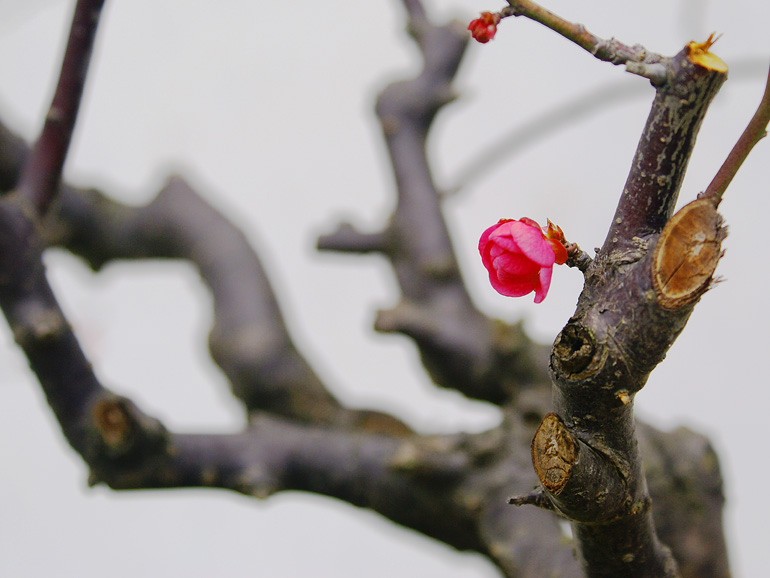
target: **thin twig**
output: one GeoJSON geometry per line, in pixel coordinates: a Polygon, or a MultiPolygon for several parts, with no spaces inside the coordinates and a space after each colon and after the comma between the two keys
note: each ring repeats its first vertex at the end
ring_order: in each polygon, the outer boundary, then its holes
{"type": "Polygon", "coordinates": [[[524,16],[547,27],[573,42],[599,59],[618,65],[630,62],[650,62],[660,60],[659,56],[649,52],[641,45],[628,46],[614,39],[606,40],[592,34],[581,24],[572,23],[562,18],[529,0],[507,0],[509,5],[500,12],[501,17],[516,16],[524,16]]]}
{"type": "Polygon", "coordinates": [[[721,201],[724,193],[739,169],[755,145],[767,135],[767,126],[770,121],[770,71],[769,71],[764,93],[759,106],[746,128],[729,154],[727,158],[705,191],[698,197],[711,199],[717,206],[721,201]]]}
{"type": "Polygon", "coordinates": [[[538,488],[527,494],[514,496],[508,499],[508,504],[517,506],[532,505],[547,510],[556,511],[552,501],[550,499],[542,490],[542,488],[538,488]]]}
{"type": "Polygon", "coordinates": [[[19,185],[19,193],[32,202],[40,214],[44,213],[55,195],[57,190],[78,112],[100,14],[105,0],[78,0],[74,13],[67,46],[57,87],[42,131],[24,168],[19,185]]]}

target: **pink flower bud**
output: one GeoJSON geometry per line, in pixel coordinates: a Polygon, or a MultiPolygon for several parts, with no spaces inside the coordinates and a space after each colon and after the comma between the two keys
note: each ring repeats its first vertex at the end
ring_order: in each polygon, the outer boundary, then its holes
{"type": "MultiPolygon", "coordinates": [[[[548,238],[536,221],[526,218],[519,220],[503,219],[483,232],[479,242],[479,251],[484,265],[488,271],[491,284],[496,291],[505,296],[520,297],[535,291],[535,303],[541,303],[549,290],[554,263],[563,264],[567,257],[567,252],[560,239],[548,238]]],[[[552,235],[557,236],[557,229],[563,240],[563,233],[555,225],[548,230],[552,235]]]]}
{"type": "Polygon", "coordinates": [[[488,12],[482,12],[480,18],[472,20],[468,26],[468,30],[470,30],[473,38],[481,43],[486,43],[493,39],[497,31],[497,25],[500,20],[500,15],[488,12]]]}

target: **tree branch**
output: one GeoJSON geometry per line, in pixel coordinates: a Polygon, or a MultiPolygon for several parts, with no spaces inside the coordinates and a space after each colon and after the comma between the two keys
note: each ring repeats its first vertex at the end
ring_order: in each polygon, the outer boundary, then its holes
{"type": "MultiPolygon", "coordinates": [[[[68,438],[92,469],[91,483],[104,482],[115,488],[224,487],[261,498],[283,490],[311,491],[366,507],[452,545],[485,553],[510,577],[580,574],[554,515],[534,509],[513,510],[505,505],[510,492],[528,492],[536,478],[528,466],[529,442],[549,403],[537,349],[520,330],[487,319],[474,308],[462,282],[425,155],[425,142],[432,119],[451,96],[450,84],[462,57],[467,35],[456,26],[431,27],[418,1],[404,0],[411,17],[410,27],[425,57],[425,68],[418,78],[387,87],[377,103],[396,178],[399,205],[389,227],[382,234],[337,236],[328,247],[384,251],[394,266],[404,297],[401,304],[378,318],[379,329],[400,331],[413,337],[436,383],[505,405],[502,425],[478,435],[418,436],[390,415],[345,409],[333,398],[292,343],[264,270],[242,234],[177,177],[146,207],[128,208],[96,192],[63,187],[42,231],[29,199],[13,194],[0,199],[0,303],[68,438]],[[214,296],[215,325],[210,338],[211,351],[252,415],[247,431],[225,436],[177,435],[98,383],[57,305],[43,273],[41,235],[87,257],[95,269],[115,258],[185,258],[196,264],[214,296]]],[[[589,484],[615,507],[608,512],[586,509],[585,496],[578,490],[547,494],[549,504],[574,520],[583,558],[591,569],[597,556],[607,556],[613,572],[645,562],[665,570],[671,562],[655,535],[630,410],[632,398],[683,326],[703,287],[669,298],[671,277],[665,276],[667,253],[676,253],[677,228],[668,223],[655,249],[655,237],[635,255],[609,253],[589,266],[585,290],[575,316],[556,342],[552,362],[560,427],[540,428],[540,437],[578,448],[563,461],[575,475],[563,485],[589,484]],[[628,328],[660,328],[664,338],[652,345],[628,328]],[[629,546],[612,531],[620,527],[638,541],[629,546]],[[620,309],[620,294],[627,300],[631,312],[620,309]]],[[[693,503],[713,505],[718,471],[703,471],[705,448],[660,434],[648,459],[662,463],[659,491],[673,493],[673,462],[691,464],[690,475],[710,479],[710,484],[693,492],[693,503]]],[[[665,538],[675,547],[688,543],[692,529],[660,511],[665,538]]],[[[719,241],[716,215],[698,205],[673,225],[705,221],[719,241]]],[[[0,171],[13,171],[14,158],[26,157],[8,131],[0,130],[0,141],[15,142],[11,159],[0,158],[0,171]]],[[[0,175],[0,183],[17,183],[18,175],[0,175]]],[[[553,479],[550,464],[540,464],[546,480],[553,479]]],[[[719,569],[724,549],[712,548],[719,569]]]]}
{"type": "Polygon", "coordinates": [[[633,420],[633,399],[683,328],[701,294],[708,288],[717,262],[724,233],[712,203],[696,200],[670,219],[700,124],[712,99],[726,77],[726,66],[708,51],[712,39],[703,44],[690,43],[680,54],[660,62],[666,66],[665,82],[658,82],[657,94],[603,248],[586,271],[586,283],[574,315],[556,339],[551,358],[555,413],[545,417],[533,441],[533,462],[543,488],[555,508],[571,521],[585,571],[588,577],[674,577],[680,575],[670,551],[660,541],[656,533],[633,420]]]}
{"type": "Polygon", "coordinates": [[[288,331],[271,285],[258,257],[241,231],[210,205],[179,177],[172,177],[150,203],[143,207],[130,207],[111,200],[94,190],[82,191],[65,187],[53,209],[46,229],[49,243],[63,245],[87,259],[92,268],[98,271],[105,263],[119,259],[182,258],[194,263],[212,294],[214,305],[214,323],[209,335],[209,346],[213,358],[229,379],[234,395],[242,401],[249,413],[269,412],[303,421],[367,426],[375,429],[382,428],[393,433],[410,431],[407,426],[394,418],[377,412],[344,408],[332,395],[297,348],[288,331]]]}
{"type": "MultiPolygon", "coordinates": [[[[544,570],[577,577],[578,569],[555,517],[533,509],[513,512],[505,504],[510,493],[526,493],[537,481],[528,463],[529,443],[535,427],[550,406],[550,394],[546,387],[522,389],[499,427],[477,435],[417,436],[386,414],[326,406],[330,413],[298,411],[304,404],[293,403],[286,409],[255,405],[249,428],[241,433],[220,436],[170,433],[157,421],[143,414],[132,402],[96,386],[86,407],[57,413],[65,431],[78,430],[78,449],[91,469],[90,484],[105,483],[116,489],[198,487],[222,488],[261,498],[283,490],[302,490],[336,497],[375,510],[395,521],[460,547],[471,547],[488,556],[509,578],[541,577],[544,570]],[[372,472],[379,472],[380,482],[368,482],[372,472]],[[80,429],[66,424],[73,420],[81,424],[80,429]]],[[[168,187],[146,207],[125,207],[92,190],[85,191],[63,186],[44,226],[51,241],[65,246],[88,259],[96,269],[117,258],[176,257],[211,262],[210,253],[192,250],[206,239],[219,245],[221,268],[200,270],[214,276],[238,266],[249,270],[240,244],[221,241],[240,237],[216,222],[225,221],[192,192],[183,182],[173,178],[168,187]]],[[[642,438],[645,460],[655,465],[654,497],[682,496],[676,503],[692,506],[681,510],[662,507],[656,517],[667,543],[677,546],[678,558],[695,566],[725,568],[720,519],[719,470],[703,470],[702,465],[716,463],[712,452],[705,452],[702,438],[693,435],[674,438],[647,428],[642,438]],[[709,546],[697,553],[690,550],[694,530],[709,546]],[[695,529],[690,519],[699,512],[699,522],[695,529]],[[676,478],[671,471],[686,472],[676,478]]],[[[255,384],[269,379],[258,359],[247,363],[236,377],[255,384]]],[[[16,182],[20,166],[4,162],[0,153],[1,182],[16,182]]],[[[226,280],[208,280],[217,302],[232,292],[226,280]]],[[[0,151],[20,141],[0,124],[0,151]]],[[[53,375],[62,376],[53,363],[70,363],[58,358],[48,360],[53,375]]],[[[65,388],[54,388],[65,401],[72,398],[65,388]]],[[[33,272],[37,267],[27,262],[19,268],[33,272]]],[[[246,301],[266,301],[252,292],[246,301]]],[[[17,149],[14,155],[22,160],[27,154],[17,149]]],[[[271,324],[269,331],[286,331],[271,324]]],[[[304,381],[293,385],[302,390],[304,381]]]]}
{"type": "Polygon", "coordinates": [[[15,194],[0,198],[0,304],[17,343],[25,353],[32,369],[38,377],[48,400],[69,441],[76,449],[81,450],[86,442],[87,434],[88,409],[94,398],[101,394],[103,389],[97,380],[59,306],[45,277],[41,258],[43,247],[37,235],[37,222],[29,201],[15,194]]]}
{"type": "Polygon", "coordinates": [[[600,60],[617,65],[632,62],[641,62],[652,64],[659,62],[661,57],[656,54],[648,52],[644,47],[637,45],[630,47],[614,39],[606,40],[592,34],[582,25],[569,22],[529,0],[507,0],[509,5],[500,12],[500,17],[523,16],[539,23],[556,32],[590,53],[600,60]]]}
{"type": "Polygon", "coordinates": [[[432,178],[425,147],[431,123],[440,109],[454,98],[451,85],[467,45],[468,33],[457,23],[437,27],[427,20],[419,3],[411,2],[409,29],[417,41],[424,58],[424,68],[417,77],[388,85],[378,97],[377,108],[396,180],[398,203],[386,229],[375,234],[362,234],[345,223],[336,233],[319,237],[318,249],[354,252],[380,251],[390,260],[402,292],[402,300],[391,309],[379,312],[375,324],[376,331],[402,333],[414,339],[425,367],[436,384],[458,390],[470,397],[503,404],[524,384],[546,383],[544,348],[533,344],[518,326],[508,326],[487,318],[475,308],[465,287],[441,209],[441,199],[432,178]]]}
{"type": "MultiPolygon", "coordinates": [[[[391,519],[462,549],[473,549],[494,556],[487,541],[507,535],[482,533],[483,519],[493,522],[485,504],[494,504],[500,490],[498,468],[503,467],[510,482],[525,478],[530,486],[534,481],[532,473],[510,462],[510,435],[494,432],[473,436],[417,436],[386,414],[338,409],[329,401],[332,418],[322,411],[304,412],[301,404],[289,402],[288,409],[268,408],[289,418],[262,411],[253,417],[246,432],[222,436],[170,434],[160,422],[144,414],[128,399],[111,393],[99,384],[54,298],[44,276],[40,230],[27,202],[16,194],[0,198],[0,304],[19,344],[37,375],[67,439],[91,467],[90,484],[106,483],[116,489],[199,487],[226,488],[262,498],[283,490],[303,490],[331,496],[380,512],[391,519]]],[[[197,241],[205,238],[220,250],[238,248],[231,240],[233,227],[216,223],[224,218],[211,214],[181,181],[174,179],[152,204],[132,210],[108,201],[96,193],[64,189],[50,214],[50,229],[101,265],[110,257],[109,252],[131,257],[156,255],[179,256],[186,251],[210,268],[201,265],[202,273],[215,278],[212,286],[217,303],[236,273],[247,265],[239,252],[223,252],[222,265],[210,265],[211,256],[197,241]],[[183,203],[172,202],[177,194],[183,203]]],[[[569,549],[562,544],[562,554],[551,558],[551,567],[571,577],[569,549]]],[[[558,525],[541,519],[547,540],[549,523],[553,544],[558,544],[558,525]]],[[[528,576],[517,571],[521,561],[498,562],[512,565],[510,575],[528,576]]],[[[264,280],[251,278],[252,290],[266,290],[264,280]]],[[[517,435],[518,455],[522,455],[527,439],[517,435]]],[[[230,293],[237,306],[245,307],[238,295],[230,293]]],[[[275,322],[263,331],[282,331],[275,322]]],[[[244,317],[258,314],[246,308],[244,317]]],[[[302,389],[304,383],[289,384],[302,389]]]]}
{"type": "Polygon", "coordinates": [[[602,250],[604,256],[617,251],[635,252],[639,242],[634,239],[644,239],[661,231],[673,212],[697,134],[709,105],[726,79],[727,68],[713,69],[700,64],[694,46],[703,46],[691,43],[678,54],[666,61],[668,81],[658,87],[653,105],[639,143],[623,192],[602,250]]]}
{"type": "Polygon", "coordinates": [[[19,194],[29,200],[40,214],[44,214],[57,191],[80,104],[100,15],[104,0],[78,0],[75,9],[69,37],[56,90],[42,131],[26,164],[19,183],[19,194]]]}
{"type": "Polygon", "coordinates": [[[770,121],[770,72],[769,72],[763,96],[759,106],[746,128],[712,181],[699,198],[709,199],[717,205],[721,202],[724,193],[739,169],[757,143],[767,135],[767,126],[770,121]]]}

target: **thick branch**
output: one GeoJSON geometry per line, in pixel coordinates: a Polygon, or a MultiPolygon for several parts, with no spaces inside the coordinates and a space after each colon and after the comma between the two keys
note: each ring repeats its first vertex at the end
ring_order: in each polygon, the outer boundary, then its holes
{"type": "Polygon", "coordinates": [[[453,99],[451,85],[467,45],[467,31],[456,22],[442,27],[429,24],[419,2],[407,2],[410,18],[409,29],[418,43],[424,58],[424,68],[418,77],[389,85],[380,95],[377,106],[396,181],[398,205],[385,231],[363,235],[347,224],[333,234],[321,237],[318,243],[320,249],[354,252],[380,251],[390,260],[402,292],[402,299],[395,307],[378,313],[375,329],[384,332],[400,332],[412,338],[419,349],[424,365],[437,385],[456,389],[471,397],[502,404],[524,384],[545,384],[545,357],[541,348],[531,343],[518,326],[511,327],[489,320],[474,307],[465,287],[441,209],[441,199],[432,178],[425,147],[431,123],[440,109],[453,99]]]}
{"type": "Polygon", "coordinates": [[[82,451],[87,442],[88,411],[93,399],[103,391],[62,312],[45,277],[41,258],[43,247],[37,234],[38,230],[35,212],[28,200],[16,194],[0,198],[0,304],[16,341],[26,355],[69,442],[77,451],[82,451]]]}
{"type": "Polygon", "coordinates": [[[78,112],[100,14],[104,0],[78,0],[76,5],[67,46],[57,86],[42,132],[35,145],[31,156],[25,166],[19,185],[19,194],[29,200],[41,214],[45,213],[57,190],[78,112]]]}
{"type": "Polygon", "coordinates": [[[173,177],[153,200],[145,207],[129,207],[108,199],[95,190],[87,191],[65,188],[52,211],[48,233],[50,243],[61,244],[87,259],[94,269],[100,269],[105,263],[120,259],[176,258],[187,259],[197,266],[203,280],[211,291],[214,304],[214,324],[209,335],[209,345],[213,358],[228,377],[235,395],[242,400],[249,412],[266,411],[300,420],[322,423],[367,424],[373,428],[384,428],[393,432],[409,430],[402,422],[377,412],[357,411],[344,408],[331,394],[296,347],[288,331],[271,285],[258,257],[243,234],[228,220],[205,201],[181,178],[173,177]]]}
{"type": "Polygon", "coordinates": [[[21,169],[29,156],[30,150],[25,140],[13,132],[0,120],[0,194],[3,194],[16,188],[19,180],[21,169]]]}
{"type": "Polygon", "coordinates": [[[409,16],[410,21],[419,26],[423,26],[428,24],[428,20],[427,15],[421,1],[419,0],[403,0],[404,6],[409,16]]]}
{"type": "MultiPolygon", "coordinates": [[[[539,578],[544,574],[578,578],[579,570],[574,562],[570,546],[563,539],[557,520],[550,513],[533,510],[512,511],[502,498],[511,487],[520,490],[532,485],[534,477],[521,456],[525,455],[529,430],[500,429],[474,436],[454,435],[401,438],[293,422],[264,414],[256,417],[245,432],[228,435],[168,435],[166,444],[149,448],[143,460],[100,460],[92,467],[91,484],[103,482],[116,489],[202,487],[229,489],[261,499],[283,491],[303,491],[324,495],[374,510],[397,523],[416,530],[462,550],[471,549],[487,555],[510,578],[539,578]]],[[[108,407],[117,414],[116,423],[133,423],[132,408],[121,401],[108,407]]],[[[115,428],[112,444],[117,446],[122,428],[115,428]]]]}
{"type": "Polygon", "coordinates": [[[672,577],[680,575],[668,549],[662,545],[655,531],[649,497],[634,429],[633,399],[681,331],[701,294],[708,288],[719,256],[723,230],[713,205],[705,201],[693,202],[669,221],[697,133],[708,105],[726,77],[726,67],[708,52],[709,42],[703,45],[692,43],[676,56],[666,60],[666,82],[660,85],[605,244],[588,270],[577,310],[555,341],[551,364],[556,414],[545,417],[533,444],[533,460],[543,487],[554,506],[571,520],[587,576],[672,577]]]}
{"type": "Polygon", "coordinates": [[[619,251],[635,251],[636,239],[643,239],[660,232],[672,214],[701,123],[711,102],[726,78],[726,70],[717,70],[702,66],[694,56],[692,44],[667,62],[667,82],[659,87],[637,149],[623,192],[602,250],[604,255],[619,251]]]}
{"type": "MultiPolygon", "coordinates": [[[[190,487],[219,487],[263,498],[282,489],[300,489],[348,500],[460,547],[472,547],[489,556],[509,577],[541,577],[544,570],[577,577],[572,555],[553,516],[535,510],[515,512],[504,505],[509,494],[527,492],[536,481],[527,459],[533,428],[550,407],[550,394],[543,388],[522,391],[500,427],[476,436],[418,437],[384,414],[330,408],[332,413],[296,411],[297,404],[276,418],[259,411],[249,431],[227,436],[169,435],[160,423],[142,414],[130,401],[98,388],[83,414],[85,420],[82,453],[92,470],[91,483],[104,482],[117,489],[190,487]],[[383,477],[368,481],[372,471],[383,477]],[[430,526],[438,519],[442,528],[430,526]]],[[[176,255],[196,261],[209,253],[190,250],[207,240],[223,251],[217,262],[234,258],[244,268],[244,252],[239,243],[220,240],[241,238],[220,222],[225,220],[180,182],[172,181],[161,196],[146,207],[129,208],[108,200],[99,193],[64,187],[45,227],[50,237],[87,257],[96,268],[113,259],[176,255]]],[[[682,488],[694,488],[688,479],[710,480],[707,493],[691,492],[685,498],[695,511],[711,513],[699,521],[698,529],[709,528],[715,542],[702,553],[689,550],[693,512],[661,509],[660,517],[668,543],[683,544],[681,559],[706,568],[720,552],[719,498],[710,488],[719,486],[718,472],[701,472],[700,464],[713,462],[713,455],[704,457],[699,447],[659,434],[646,459],[658,464],[655,487],[660,497],[682,488]],[[688,476],[678,481],[668,473],[687,465],[688,476]]],[[[268,378],[258,360],[247,363],[242,379],[257,382],[268,378]]],[[[19,166],[0,157],[0,166],[9,168],[0,181],[16,182],[19,166]]],[[[4,144],[20,142],[10,132],[0,130],[0,151],[14,150],[4,144]]],[[[231,270],[224,262],[213,269],[201,268],[209,274],[231,270]]],[[[215,301],[229,294],[223,279],[215,301]]],[[[14,155],[23,160],[24,152],[16,150],[14,155]]],[[[265,299],[253,294],[248,299],[265,299]]],[[[36,269],[28,263],[22,269],[36,269]]]]}
{"type": "MultiPolygon", "coordinates": [[[[533,428],[545,412],[544,388],[522,388],[500,427],[477,436],[417,436],[391,417],[371,412],[354,412],[340,407],[293,346],[264,272],[243,235],[179,179],[173,179],[148,206],[129,209],[99,194],[66,188],[46,227],[47,238],[84,254],[96,268],[115,258],[187,258],[196,264],[213,292],[216,311],[211,350],[253,415],[248,431],[227,436],[172,435],[128,401],[100,387],[58,309],[42,274],[40,230],[27,201],[13,194],[0,202],[0,303],[40,379],[66,434],[92,468],[92,483],[103,481],[116,488],[203,486],[228,488],[262,498],[284,489],[316,492],[376,510],[391,519],[461,548],[473,548],[491,557],[507,576],[521,578],[548,575],[579,575],[553,514],[532,509],[515,511],[505,506],[505,496],[532,488],[535,477],[525,464],[533,428]]],[[[405,300],[378,320],[379,327],[412,335],[436,381],[484,399],[508,401],[519,383],[543,384],[542,375],[528,363],[537,353],[521,330],[491,323],[474,309],[462,284],[423,149],[430,122],[450,93],[448,88],[465,46],[457,28],[431,28],[418,1],[404,0],[412,18],[411,29],[425,54],[426,68],[418,79],[388,87],[378,105],[399,188],[399,206],[387,232],[366,238],[370,250],[383,250],[394,264],[405,300]]],[[[584,435],[591,420],[581,404],[557,396],[557,410],[568,415],[579,446],[597,452],[594,468],[608,463],[631,483],[629,504],[645,506],[643,484],[631,476],[637,468],[633,436],[623,429],[626,446],[602,453],[601,439],[584,435]]],[[[592,348],[572,347],[580,336],[592,338],[591,325],[585,332],[563,333],[559,359],[563,390],[572,378],[587,378],[577,384],[592,386],[591,376],[573,376],[592,348]]],[[[613,543],[601,525],[576,532],[598,547],[582,552],[585,560],[613,543]]],[[[632,517],[612,521],[632,532],[652,527],[644,506],[632,517]]],[[[610,392],[594,409],[598,413],[629,402],[634,390],[610,392]]],[[[620,410],[612,416],[622,428],[632,423],[620,410]]],[[[607,333],[625,348],[620,331],[607,333]]],[[[564,499],[559,509],[568,513],[572,505],[564,499]]],[[[702,457],[694,452],[681,459],[695,461],[702,457]]]]}
{"type": "MultiPolygon", "coordinates": [[[[112,394],[99,384],[46,284],[41,257],[42,247],[35,215],[17,194],[0,199],[0,302],[19,344],[28,356],[67,438],[91,468],[90,484],[104,482],[117,489],[191,487],[221,487],[264,498],[280,490],[303,490],[331,496],[368,508],[461,549],[474,549],[496,558],[488,541],[506,534],[482,532],[488,504],[495,504],[501,488],[498,467],[503,467],[509,482],[523,476],[531,486],[533,474],[509,462],[508,435],[421,437],[412,434],[392,418],[372,412],[333,411],[332,420],[321,411],[311,414],[297,410],[297,403],[283,411],[294,421],[261,413],[253,418],[246,432],[225,436],[173,435],[158,422],[142,413],[130,400],[112,394]]],[[[237,251],[223,252],[222,265],[209,264],[211,255],[197,243],[195,231],[204,233],[220,249],[237,249],[230,225],[213,226],[220,217],[207,208],[177,179],[149,206],[132,210],[90,193],[65,190],[50,217],[69,217],[59,222],[58,233],[100,265],[118,254],[131,257],[157,255],[174,256],[189,251],[211,270],[201,266],[213,278],[217,301],[235,273],[247,265],[237,251]],[[183,202],[171,202],[177,194],[183,202]]],[[[567,547],[561,546],[562,554],[550,561],[553,569],[572,564],[567,547]]],[[[550,522],[551,542],[558,545],[558,526],[550,522]]],[[[522,561],[511,560],[499,563],[517,569],[522,561]]],[[[282,332],[274,323],[263,330],[282,332]]],[[[518,436],[518,444],[526,445],[526,437],[518,436]]],[[[229,296],[243,306],[237,293],[229,296]]],[[[509,575],[527,576],[512,570],[509,575]]],[[[522,446],[512,455],[522,455],[522,446]]]]}
{"type": "MultiPolygon", "coordinates": [[[[63,185],[42,231],[49,245],[60,245],[85,258],[96,271],[111,261],[126,259],[181,258],[189,260],[199,268],[202,278],[211,290],[214,303],[214,323],[209,339],[212,356],[230,380],[234,394],[242,400],[249,412],[268,411],[305,421],[346,424],[397,432],[410,430],[402,422],[378,412],[343,408],[331,394],[293,343],[285,324],[272,288],[258,257],[243,234],[228,220],[205,201],[182,178],[174,177],[145,207],[132,207],[115,202],[95,190],[82,190],[63,185]]],[[[3,164],[4,154],[0,160],[0,181],[13,187],[19,178],[21,167],[31,153],[23,142],[0,123],[0,149],[11,152],[13,161],[3,164]]]]}

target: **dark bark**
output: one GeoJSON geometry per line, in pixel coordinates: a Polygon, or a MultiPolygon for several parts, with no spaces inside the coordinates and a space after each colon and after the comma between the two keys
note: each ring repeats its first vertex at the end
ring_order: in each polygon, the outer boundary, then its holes
{"type": "Polygon", "coordinates": [[[70,33],[57,86],[43,129],[33,149],[32,154],[24,166],[22,177],[18,185],[18,193],[31,201],[37,210],[44,213],[56,193],[78,114],[102,7],[105,0],[79,0],[75,7],[70,33]]]}
{"type": "Polygon", "coordinates": [[[419,46],[424,60],[424,68],[416,78],[390,84],[379,96],[376,107],[392,164],[397,194],[397,206],[385,229],[373,234],[358,233],[350,224],[344,224],[333,234],[322,236],[318,242],[319,249],[362,253],[374,251],[382,253],[391,263],[402,293],[401,301],[392,308],[378,313],[374,329],[383,332],[397,332],[409,336],[418,348],[424,365],[436,385],[460,390],[465,396],[503,404],[522,387],[541,378],[536,369],[543,353],[531,345],[518,326],[509,326],[488,319],[476,309],[466,290],[442,213],[440,196],[433,181],[425,150],[429,128],[438,111],[454,98],[451,86],[468,42],[468,34],[458,22],[440,27],[429,25],[417,3],[407,3],[411,10],[409,29],[419,46]]]}
{"type": "Polygon", "coordinates": [[[703,437],[683,429],[669,434],[633,423],[633,398],[680,331],[709,282],[720,253],[721,225],[712,204],[704,200],[679,219],[669,219],[700,121],[722,78],[696,67],[685,52],[667,60],[615,42],[607,43],[576,28],[581,45],[614,62],[634,61],[638,72],[656,80],[658,94],[604,248],[586,269],[586,285],[575,314],[557,339],[550,362],[555,391],[552,408],[547,348],[531,342],[520,326],[487,318],[470,300],[459,269],[425,152],[431,122],[452,97],[451,85],[468,41],[461,25],[432,26],[419,1],[405,0],[410,30],[425,60],[418,77],[389,85],[380,95],[377,108],[395,176],[397,207],[384,231],[363,234],[348,225],[319,240],[320,248],[361,253],[380,252],[390,261],[402,292],[401,303],[377,316],[376,329],[410,336],[435,384],[499,405],[504,411],[501,425],[481,434],[419,435],[387,413],[349,409],[335,399],[292,340],[267,276],[244,235],[179,177],[172,177],[153,201],[142,207],[123,206],[100,192],[62,185],[46,193],[62,166],[31,170],[39,156],[0,123],[0,234],[0,305],[68,440],[90,466],[90,484],[104,483],[115,489],[202,487],[228,489],[263,499],[283,490],[298,490],[330,496],[366,508],[455,547],[481,552],[510,577],[578,576],[582,573],[554,511],[508,507],[509,495],[524,496],[514,502],[547,506],[572,522],[585,572],[592,576],[673,576],[676,558],[681,576],[729,576],[721,524],[721,479],[714,452],[703,437]],[[83,257],[95,270],[118,259],[185,259],[196,265],[213,298],[215,315],[208,345],[250,418],[245,431],[229,435],[177,434],[98,383],[46,281],[41,252],[57,244],[83,257]],[[706,247],[712,255],[681,283],[681,263],[671,259],[706,247]],[[544,490],[531,493],[539,479],[544,490]]]}
{"type": "Polygon", "coordinates": [[[701,66],[691,44],[675,57],[655,63],[666,67],[665,82],[658,80],[656,97],[604,246],[586,272],[586,282],[575,313],[556,340],[551,359],[555,414],[544,421],[535,439],[533,457],[542,484],[554,507],[572,521],[587,576],[679,576],[675,561],[655,532],[648,490],[635,435],[632,400],[683,329],[699,297],[708,287],[721,252],[720,247],[724,232],[714,206],[704,199],[687,206],[674,219],[670,219],[700,124],[714,95],[726,78],[726,71],[701,66]]]}

